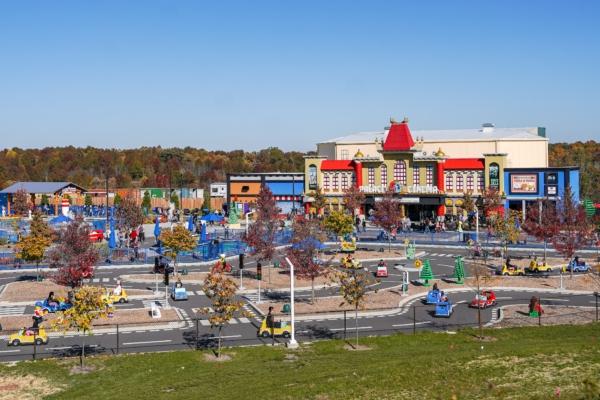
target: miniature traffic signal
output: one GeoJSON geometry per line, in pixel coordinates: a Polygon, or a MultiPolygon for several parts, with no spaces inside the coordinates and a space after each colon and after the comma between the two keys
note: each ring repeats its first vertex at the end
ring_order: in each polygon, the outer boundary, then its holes
{"type": "Polygon", "coordinates": [[[239,255],[239,269],[243,269],[244,267],[244,254],[242,253],[240,254],[239,255]]]}
{"type": "Polygon", "coordinates": [[[257,264],[257,268],[256,279],[258,280],[262,280],[262,265],[259,261],[257,264]]]}
{"type": "Polygon", "coordinates": [[[163,281],[166,287],[167,286],[169,285],[169,269],[167,266],[164,270],[164,277],[163,281]]]}

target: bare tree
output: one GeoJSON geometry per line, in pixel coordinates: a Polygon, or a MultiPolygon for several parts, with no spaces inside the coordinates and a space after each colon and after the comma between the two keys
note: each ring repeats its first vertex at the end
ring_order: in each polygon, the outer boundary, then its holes
{"type": "Polygon", "coordinates": [[[388,236],[388,249],[391,253],[391,239],[392,231],[400,226],[401,221],[404,216],[398,200],[394,199],[392,191],[388,191],[380,201],[376,202],[373,216],[375,225],[379,226],[387,232],[388,236]]]}

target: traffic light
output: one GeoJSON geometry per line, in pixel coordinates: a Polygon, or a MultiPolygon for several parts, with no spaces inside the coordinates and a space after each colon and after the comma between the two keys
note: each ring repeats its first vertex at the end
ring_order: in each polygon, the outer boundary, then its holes
{"type": "Polygon", "coordinates": [[[262,265],[259,261],[257,264],[257,270],[256,279],[258,280],[262,280],[262,265]]]}
{"type": "Polygon", "coordinates": [[[243,269],[244,267],[244,254],[242,253],[240,254],[239,255],[239,269],[243,269]]]}
{"type": "Polygon", "coordinates": [[[163,281],[166,287],[167,286],[169,285],[169,268],[167,267],[165,267],[164,272],[164,277],[163,281]]]}

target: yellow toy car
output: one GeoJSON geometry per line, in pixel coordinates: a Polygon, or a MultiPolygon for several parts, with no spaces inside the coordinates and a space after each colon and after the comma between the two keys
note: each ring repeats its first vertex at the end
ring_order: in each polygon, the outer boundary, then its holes
{"type": "Polygon", "coordinates": [[[106,294],[102,295],[102,300],[106,302],[108,304],[121,303],[119,304],[127,303],[128,301],[128,297],[127,293],[125,289],[122,289],[120,295],[115,295],[113,291],[107,289],[107,290],[106,294]]]}
{"type": "Polygon", "coordinates": [[[271,337],[271,335],[276,336],[280,336],[288,339],[291,335],[291,325],[284,321],[275,322],[272,328],[267,327],[267,321],[266,317],[263,319],[258,331],[258,336],[265,338],[271,337]]]}
{"type": "Polygon", "coordinates": [[[16,346],[28,344],[33,345],[34,343],[37,345],[47,344],[49,339],[44,328],[21,328],[17,333],[10,335],[8,341],[8,345],[16,346]]]}
{"type": "Polygon", "coordinates": [[[500,275],[507,276],[523,276],[525,275],[525,271],[523,267],[515,266],[508,266],[505,264],[503,264],[500,274],[500,275]]]}
{"type": "Polygon", "coordinates": [[[353,236],[350,240],[346,240],[345,238],[341,238],[341,252],[346,253],[353,253],[357,250],[356,240],[353,236]]]}
{"type": "Polygon", "coordinates": [[[529,265],[530,266],[526,269],[530,272],[540,273],[543,272],[551,272],[552,268],[546,264],[544,263],[539,263],[535,260],[532,260],[529,265]]]}

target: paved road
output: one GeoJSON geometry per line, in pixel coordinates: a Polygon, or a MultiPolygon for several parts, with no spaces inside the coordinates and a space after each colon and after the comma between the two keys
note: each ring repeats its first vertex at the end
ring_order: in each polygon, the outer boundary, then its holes
{"type": "MultiPolygon", "coordinates": [[[[154,328],[120,326],[118,331],[113,327],[109,331],[97,330],[93,336],[85,338],[87,353],[111,353],[170,350],[212,346],[215,341],[216,329],[211,328],[203,315],[197,314],[194,310],[210,306],[206,297],[202,295],[200,285],[187,284],[189,300],[176,303],[169,299],[168,306],[176,309],[179,314],[189,320],[157,324],[154,328]]],[[[464,286],[460,291],[449,295],[456,306],[454,315],[447,319],[432,317],[434,306],[423,305],[420,298],[415,299],[403,308],[378,315],[359,316],[357,323],[360,336],[385,335],[397,332],[410,332],[414,329],[439,331],[452,330],[477,324],[477,310],[469,308],[468,304],[475,294],[474,289],[464,286]]],[[[299,320],[296,325],[296,333],[299,341],[309,341],[343,337],[345,329],[348,336],[353,335],[354,321],[352,313],[348,313],[346,321],[341,316],[327,315],[308,319],[304,316],[298,316],[299,320]]],[[[497,318],[499,306],[510,304],[527,304],[533,294],[543,298],[543,304],[593,306],[594,296],[568,296],[557,293],[551,295],[514,289],[509,291],[497,292],[498,306],[491,309],[482,310],[482,320],[487,324],[497,318]]],[[[254,345],[271,343],[272,339],[257,338],[256,334],[261,318],[256,315],[248,317],[238,314],[224,330],[224,340],[227,345],[254,345]]],[[[63,337],[52,335],[49,344],[35,348],[39,357],[77,355],[81,350],[82,338],[76,335],[63,337]]],[[[465,255],[462,249],[427,249],[424,257],[431,261],[433,273],[440,278],[452,276],[455,255],[465,255]]],[[[112,287],[121,274],[139,274],[148,272],[148,267],[125,266],[121,267],[99,267],[91,284],[112,287]]],[[[32,359],[34,346],[8,347],[1,345],[0,350],[0,360],[32,359]]],[[[19,279],[29,279],[32,271],[13,271],[0,275],[0,285],[19,279]]],[[[0,315],[31,314],[34,307],[29,306],[0,307],[0,315]]],[[[391,276],[378,283],[380,288],[400,285],[401,279],[389,263],[391,276]]],[[[153,300],[133,300],[128,304],[116,306],[123,309],[148,308],[153,300]]],[[[321,297],[338,294],[336,288],[316,290],[316,296],[321,297]]],[[[125,282],[125,288],[154,288],[153,284],[125,282]]],[[[300,301],[309,301],[310,291],[296,292],[296,298],[300,301]]],[[[377,262],[368,262],[363,264],[373,273],[377,262]]],[[[245,297],[241,298],[246,302],[245,311],[255,312],[245,297]]],[[[190,270],[207,270],[209,266],[195,266],[190,270]]],[[[160,276],[159,290],[164,294],[164,286],[160,276]]],[[[252,300],[257,297],[251,293],[246,296],[252,300]]],[[[518,252],[514,255],[527,256],[526,252],[518,252]]],[[[163,296],[159,301],[165,308],[165,301],[163,296]]],[[[401,261],[397,264],[410,264],[413,262],[401,261]]],[[[416,273],[412,274],[410,279],[416,279],[416,273]]],[[[277,338],[276,343],[286,340],[277,338]]],[[[255,261],[248,259],[249,265],[255,261]]],[[[237,259],[233,263],[237,269],[237,259]]],[[[263,291],[262,298],[268,294],[263,291]]]]}

